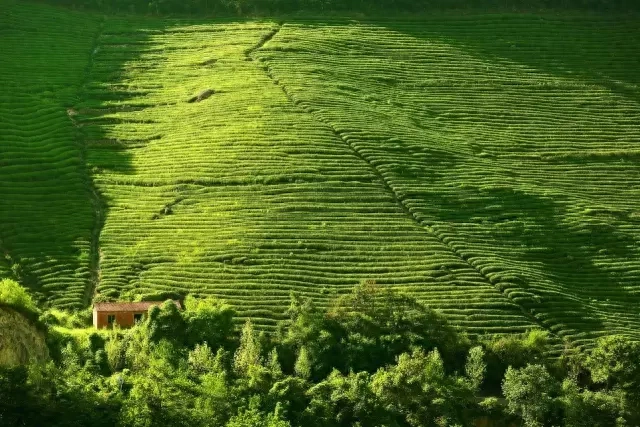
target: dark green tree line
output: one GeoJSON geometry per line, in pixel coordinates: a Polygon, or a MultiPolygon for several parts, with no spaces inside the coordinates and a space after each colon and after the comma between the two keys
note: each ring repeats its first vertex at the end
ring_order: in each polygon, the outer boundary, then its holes
{"type": "Polygon", "coordinates": [[[495,426],[517,424],[528,426],[633,426],[639,423],[640,345],[620,336],[605,337],[590,352],[566,351],[562,358],[548,359],[549,345],[546,335],[536,330],[522,336],[494,337],[472,340],[459,334],[436,313],[412,299],[374,285],[361,285],[351,294],[338,298],[328,310],[318,310],[310,301],[293,296],[288,318],[274,334],[259,333],[249,319],[238,329],[232,308],[216,300],[188,298],[183,312],[170,302],[151,309],[145,321],[133,329],[93,333],[86,338],[59,337],[50,340],[56,360],[0,370],[0,425],[31,426],[230,426],[306,427],[379,426],[400,427],[472,425],[481,419],[495,426]]]}

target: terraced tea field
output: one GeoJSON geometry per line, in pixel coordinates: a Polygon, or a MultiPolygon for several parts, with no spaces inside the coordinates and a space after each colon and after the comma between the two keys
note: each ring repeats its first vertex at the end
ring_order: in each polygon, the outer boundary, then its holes
{"type": "Polygon", "coordinates": [[[90,248],[93,223],[89,189],[89,179],[76,134],[64,107],[75,101],[90,55],[93,36],[97,30],[98,18],[35,5],[22,5],[2,0],[0,4],[0,122],[0,265],[0,276],[17,275],[21,281],[63,308],[83,305],[90,278],[90,248]]]}
{"type": "Polygon", "coordinates": [[[11,54],[0,57],[0,83],[9,89],[0,94],[1,211],[0,245],[7,258],[0,261],[0,275],[18,274],[51,305],[81,308],[93,293],[125,298],[162,291],[182,291],[221,297],[266,329],[283,317],[292,291],[313,297],[320,306],[364,279],[405,291],[444,313],[456,325],[469,333],[518,332],[537,326],[584,346],[602,334],[617,332],[640,338],[640,149],[640,21],[632,17],[577,15],[440,15],[409,20],[221,20],[197,21],[104,17],[0,0],[0,46],[8,46],[11,54]],[[207,88],[215,93],[200,102],[186,102],[207,88]]]}

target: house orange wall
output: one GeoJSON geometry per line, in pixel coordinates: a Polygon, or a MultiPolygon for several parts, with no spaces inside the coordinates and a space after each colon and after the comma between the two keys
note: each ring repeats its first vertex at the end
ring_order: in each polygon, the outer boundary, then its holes
{"type": "Polygon", "coordinates": [[[144,316],[146,315],[146,311],[134,312],[116,312],[112,313],[104,312],[100,312],[94,311],[94,325],[98,328],[106,328],[109,326],[108,321],[108,315],[115,315],[115,323],[119,326],[124,328],[134,326],[134,314],[141,314],[144,316]]]}

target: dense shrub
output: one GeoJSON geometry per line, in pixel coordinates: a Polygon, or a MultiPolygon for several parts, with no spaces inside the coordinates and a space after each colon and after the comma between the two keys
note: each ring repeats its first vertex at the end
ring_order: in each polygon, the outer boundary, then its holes
{"type": "Polygon", "coordinates": [[[0,304],[6,305],[24,312],[25,311],[30,312],[35,314],[39,312],[38,308],[33,300],[26,290],[16,282],[10,279],[4,279],[0,281],[0,304]]]}

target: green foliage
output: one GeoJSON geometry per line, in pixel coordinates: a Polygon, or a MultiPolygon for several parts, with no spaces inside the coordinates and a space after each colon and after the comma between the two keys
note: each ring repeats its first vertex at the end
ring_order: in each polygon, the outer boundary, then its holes
{"type": "Polygon", "coordinates": [[[125,367],[126,359],[126,343],[122,337],[118,334],[114,333],[105,344],[105,351],[109,367],[112,372],[121,371],[125,367]]]}
{"type": "Polygon", "coordinates": [[[44,323],[50,326],[61,326],[70,329],[81,328],[85,328],[91,325],[91,311],[86,309],[85,310],[72,312],[54,308],[50,308],[41,315],[40,320],[44,323]]]}
{"type": "Polygon", "coordinates": [[[81,426],[113,426],[117,423],[120,404],[119,399],[107,382],[103,378],[98,376],[74,362],[75,357],[69,354],[67,361],[63,367],[57,367],[51,363],[32,365],[27,369],[23,367],[11,369],[0,368],[0,423],[9,426],[38,426],[45,425],[54,427],[81,426]]]}
{"type": "MultiPolygon", "coordinates": [[[[56,362],[32,362],[28,367],[0,370],[0,421],[10,425],[158,427],[167,425],[197,427],[242,426],[292,427],[409,426],[463,426],[486,422],[507,426],[521,421],[528,426],[554,425],[567,427],[636,425],[640,415],[633,386],[635,343],[618,337],[602,340],[585,359],[575,357],[579,372],[590,368],[601,383],[584,382],[576,374],[568,378],[554,377],[547,368],[556,362],[543,357],[544,336],[518,336],[516,342],[488,347],[462,339],[449,327],[450,338],[430,327],[415,337],[410,352],[401,352],[392,362],[355,359],[362,351],[352,345],[342,347],[342,341],[356,333],[356,325],[384,325],[380,313],[417,305],[386,292],[384,300],[372,301],[358,289],[347,306],[344,297],[325,312],[294,296],[290,319],[284,322],[277,335],[258,334],[248,319],[240,332],[230,327],[227,337],[220,336],[220,342],[238,343],[234,354],[219,344],[216,351],[205,341],[191,346],[183,334],[192,328],[188,320],[202,310],[190,304],[187,311],[175,313],[167,304],[151,312],[145,322],[126,330],[117,329],[52,340],[58,346],[56,362]],[[509,367],[503,381],[504,400],[481,391],[485,370],[485,357],[496,348],[508,348],[512,360],[526,360],[533,347],[540,363],[517,368],[509,367]],[[447,343],[452,354],[468,353],[465,364],[443,358],[433,342],[447,343]],[[342,355],[348,355],[349,363],[328,356],[324,347],[317,344],[318,336],[342,355]],[[280,355],[294,350],[294,360],[283,370],[280,355]],[[331,367],[330,374],[320,376],[318,366],[331,367]],[[347,315],[344,306],[364,312],[347,315]],[[609,367],[604,372],[596,371],[602,362],[609,367]],[[263,359],[263,349],[269,348],[268,356],[263,359]],[[179,336],[167,337],[171,330],[179,336]]],[[[393,354],[388,348],[398,349],[395,339],[386,339],[395,329],[391,326],[382,326],[362,334],[370,338],[367,348],[381,355],[393,354]]],[[[402,330],[417,331],[429,313],[420,308],[416,314],[393,315],[405,323],[402,330]]],[[[205,313],[214,312],[212,325],[220,324],[220,304],[205,302],[205,313]]],[[[438,325],[443,321],[433,316],[438,325]]]]}
{"type": "Polygon", "coordinates": [[[625,394],[619,390],[608,391],[608,390],[601,391],[581,390],[575,380],[567,379],[562,384],[563,395],[561,399],[563,405],[565,409],[566,423],[566,427],[585,427],[592,426],[597,427],[618,426],[622,426],[626,425],[625,418],[625,394]]]}
{"type": "Polygon", "coordinates": [[[189,352],[187,360],[190,368],[193,370],[196,375],[201,375],[218,370],[218,361],[206,342],[202,344],[197,344],[193,350],[189,352]]]}
{"type": "Polygon", "coordinates": [[[242,329],[240,337],[240,344],[234,355],[234,370],[239,375],[249,375],[251,368],[262,366],[262,350],[256,334],[253,327],[251,320],[247,319],[242,329]]]}
{"type": "Polygon", "coordinates": [[[384,408],[381,402],[374,393],[371,386],[371,375],[365,372],[349,373],[346,377],[335,369],[326,379],[309,389],[308,394],[311,400],[306,410],[305,418],[318,427],[339,425],[344,426],[360,425],[364,426],[373,425],[392,425],[393,417],[384,408]]]}
{"type": "Polygon", "coordinates": [[[185,345],[190,346],[206,342],[212,347],[214,352],[219,348],[230,349],[233,345],[232,337],[235,326],[233,320],[235,312],[230,306],[220,301],[213,299],[198,299],[188,296],[185,301],[185,311],[183,315],[186,323],[186,328],[185,345]]]}
{"type": "Polygon", "coordinates": [[[294,366],[294,370],[297,376],[307,380],[311,378],[312,372],[312,367],[313,365],[305,346],[300,348],[300,350],[296,362],[294,366]]]}
{"type": "Polygon", "coordinates": [[[436,348],[457,365],[463,366],[464,355],[460,351],[466,344],[443,318],[432,310],[406,295],[400,294],[375,284],[360,284],[352,293],[338,299],[329,313],[330,318],[340,326],[334,326],[340,339],[340,354],[346,365],[358,370],[375,371],[377,366],[392,363],[397,356],[415,346],[430,350],[436,348]]]}
{"type": "Polygon", "coordinates": [[[209,370],[200,377],[200,386],[199,393],[195,399],[195,406],[201,420],[203,426],[217,426],[224,425],[226,419],[228,420],[232,412],[240,405],[236,397],[235,399],[232,391],[228,373],[224,366],[224,352],[219,349],[212,367],[207,367],[209,370]]]}
{"type": "Polygon", "coordinates": [[[290,319],[286,329],[283,324],[279,333],[284,345],[282,359],[286,371],[292,371],[298,358],[302,346],[305,346],[306,357],[314,361],[314,370],[321,375],[326,375],[340,357],[336,335],[329,332],[330,327],[327,323],[325,314],[316,307],[311,299],[302,299],[298,296],[290,295],[291,302],[287,313],[290,319]]]}
{"type": "Polygon", "coordinates": [[[279,409],[277,407],[275,412],[266,414],[253,406],[251,409],[242,410],[236,415],[230,419],[226,426],[229,427],[291,427],[290,423],[285,420],[281,417],[279,409]]]}
{"type": "Polygon", "coordinates": [[[465,366],[465,373],[472,386],[473,390],[478,391],[482,384],[486,371],[486,364],[484,360],[484,351],[481,346],[477,346],[470,349],[465,366]]]}
{"type": "Polygon", "coordinates": [[[279,360],[278,351],[277,353],[277,348],[274,347],[269,354],[266,366],[267,366],[271,374],[274,379],[279,379],[282,377],[283,373],[279,360]]]}
{"type": "Polygon", "coordinates": [[[161,306],[154,306],[149,309],[147,326],[149,329],[149,336],[153,342],[158,342],[162,340],[180,340],[184,338],[185,325],[185,321],[181,313],[176,304],[167,299],[161,306]]]}
{"type": "Polygon", "coordinates": [[[403,353],[398,359],[397,364],[380,370],[373,375],[371,385],[374,393],[382,403],[391,413],[411,426],[435,426],[442,422],[468,424],[471,420],[472,399],[473,393],[467,382],[460,378],[453,378],[446,375],[443,361],[438,351],[434,350],[427,354],[422,350],[414,350],[411,354],[403,353]]]}
{"type": "Polygon", "coordinates": [[[506,372],[503,384],[503,392],[506,399],[507,399],[509,412],[521,416],[524,422],[527,427],[535,427],[547,425],[545,421],[551,411],[554,399],[557,394],[558,385],[543,365],[529,365],[523,368],[516,369],[509,367],[506,372]]]}
{"type": "Polygon", "coordinates": [[[0,420],[3,425],[12,426],[16,426],[33,424],[31,411],[33,409],[29,407],[30,397],[29,388],[27,384],[27,370],[23,367],[8,369],[0,367],[0,420]]]}
{"type": "Polygon", "coordinates": [[[287,376],[275,382],[272,387],[268,390],[265,401],[272,407],[280,406],[282,413],[286,415],[293,425],[302,425],[307,421],[304,416],[305,410],[309,403],[309,396],[307,396],[307,391],[309,387],[309,383],[305,380],[301,378],[293,376],[287,376]]]}
{"type": "Polygon", "coordinates": [[[533,330],[521,335],[513,335],[494,337],[488,340],[484,343],[487,348],[487,381],[492,389],[497,388],[508,367],[521,368],[529,364],[534,364],[539,363],[544,360],[546,354],[549,349],[547,332],[538,330],[533,330]]]}
{"type": "Polygon", "coordinates": [[[597,383],[605,383],[610,386],[618,386],[627,391],[640,394],[640,364],[637,363],[640,359],[640,343],[635,341],[631,341],[622,336],[616,335],[601,338],[588,356],[585,363],[586,367],[590,370],[593,381],[597,383]]]}
{"type": "Polygon", "coordinates": [[[36,314],[40,311],[31,297],[25,289],[12,279],[2,279],[0,282],[0,303],[18,309],[36,314]]]}

